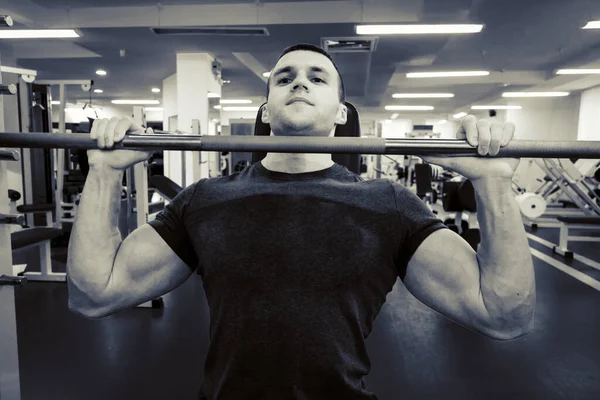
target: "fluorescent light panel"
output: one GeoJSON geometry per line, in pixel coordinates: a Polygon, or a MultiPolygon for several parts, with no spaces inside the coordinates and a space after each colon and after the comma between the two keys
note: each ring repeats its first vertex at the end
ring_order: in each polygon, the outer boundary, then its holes
{"type": "Polygon", "coordinates": [[[101,89],[96,89],[95,88],[94,93],[103,93],[103,90],[101,89]]]}
{"type": "Polygon", "coordinates": [[[221,101],[220,99],[220,104],[251,104],[252,102],[252,100],[240,99],[222,99],[221,101]]]}
{"type": "Polygon", "coordinates": [[[446,72],[419,72],[407,73],[406,76],[408,78],[430,78],[453,77],[467,77],[482,76],[486,76],[490,74],[488,71],[450,71],[446,72]]]}
{"type": "Polygon", "coordinates": [[[471,109],[474,110],[518,110],[522,109],[522,107],[517,105],[483,105],[479,106],[472,106],[471,109]]]}
{"type": "Polygon", "coordinates": [[[454,97],[454,94],[448,93],[397,93],[392,95],[393,98],[450,98],[454,97]]]}
{"type": "Polygon", "coordinates": [[[588,74],[600,74],[600,69],[561,69],[556,72],[557,75],[569,75],[588,74]]]}
{"type": "Polygon", "coordinates": [[[394,120],[398,118],[399,114],[397,113],[393,113],[390,117],[391,120],[394,120]]]}
{"type": "Polygon", "coordinates": [[[129,105],[156,105],[160,104],[160,101],[156,100],[112,100],[111,102],[112,104],[129,105]]]}
{"type": "Polygon", "coordinates": [[[506,92],[502,94],[502,97],[513,98],[539,97],[561,97],[568,96],[570,92],[506,92]]]}
{"type": "Polygon", "coordinates": [[[360,35],[407,35],[430,34],[454,34],[477,33],[481,32],[484,26],[480,24],[400,24],[398,25],[356,25],[356,33],[360,35]]]}
{"type": "Polygon", "coordinates": [[[388,105],[390,106],[385,106],[385,110],[392,111],[417,111],[434,110],[434,106],[408,106],[388,105]]]}
{"type": "Polygon", "coordinates": [[[590,21],[581,29],[600,29],[600,20],[595,20],[597,21],[590,21]]]}
{"type": "Polygon", "coordinates": [[[269,71],[267,72],[265,72],[261,75],[264,77],[269,77],[271,72],[269,71]]]}
{"type": "Polygon", "coordinates": [[[458,119],[462,118],[468,115],[466,112],[460,112],[462,113],[458,113],[453,116],[453,118],[458,119]]]}
{"type": "Polygon", "coordinates": [[[161,89],[159,88],[153,88],[150,90],[154,93],[160,93],[161,89]]]}
{"type": "Polygon", "coordinates": [[[0,30],[0,39],[31,39],[54,38],[75,38],[80,37],[78,33],[71,29],[59,29],[37,30],[6,30],[2,29],[4,30],[0,30]]]}
{"type": "Polygon", "coordinates": [[[103,70],[100,69],[96,71],[96,74],[102,76],[108,75],[106,74],[108,73],[104,70],[103,70]]]}
{"type": "Polygon", "coordinates": [[[259,108],[258,106],[245,106],[247,107],[241,106],[229,106],[227,107],[223,107],[222,110],[225,111],[248,111],[257,112],[259,108]]]}
{"type": "Polygon", "coordinates": [[[220,95],[216,93],[208,92],[207,95],[208,98],[218,98],[222,97],[220,95]]]}

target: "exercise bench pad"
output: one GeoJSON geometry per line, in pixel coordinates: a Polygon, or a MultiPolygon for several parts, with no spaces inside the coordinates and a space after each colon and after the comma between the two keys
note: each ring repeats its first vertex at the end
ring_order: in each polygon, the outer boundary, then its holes
{"type": "Polygon", "coordinates": [[[48,240],[51,240],[58,237],[62,235],[62,230],[60,229],[49,227],[35,227],[37,228],[26,229],[19,231],[11,233],[11,246],[12,250],[16,250],[33,244],[48,240]]]}

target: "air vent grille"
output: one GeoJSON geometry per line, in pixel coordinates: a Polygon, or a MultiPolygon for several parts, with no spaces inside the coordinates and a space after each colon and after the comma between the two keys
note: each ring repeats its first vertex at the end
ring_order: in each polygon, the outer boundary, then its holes
{"type": "Polygon", "coordinates": [[[212,35],[235,36],[269,36],[268,28],[262,27],[254,27],[250,28],[236,27],[177,27],[175,28],[151,28],[156,35],[212,35]]]}

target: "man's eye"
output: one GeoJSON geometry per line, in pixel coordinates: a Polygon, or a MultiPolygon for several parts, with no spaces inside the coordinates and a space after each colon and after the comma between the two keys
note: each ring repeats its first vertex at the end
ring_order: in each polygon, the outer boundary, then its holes
{"type": "Polygon", "coordinates": [[[289,78],[281,78],[278,80],[277,81],[278,85],[280,83],[287,83],[289,80],[289,78]],[[285,81],[287,82],[282,82],[285,81]]]}
{"type": "Polygon", "coordinates": [[[323,79],[319,78],[313,78],[313,81],[323,82],[324,83],[325,81],[323,79]]]}

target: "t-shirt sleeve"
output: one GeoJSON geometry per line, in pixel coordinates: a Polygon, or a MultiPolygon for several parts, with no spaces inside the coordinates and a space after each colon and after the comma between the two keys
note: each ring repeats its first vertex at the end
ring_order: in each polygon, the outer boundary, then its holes
{"type": "Polygon", "coordinates": [[[198,183],[196,183],[187,187],[168,203],[162,211],[158,214],[154,220],[148,222],[169,246],[192,270],[196,270],[198,262],[197,256],[187,229],[184,222],[191,202],[197,189],[198,183]]]}
{"type": "Polygon", "coordinates": [[[398,249],[398,269],[399,277],[404,280],[408,264],[417,249],[426,238],[432,233],[440,229],[447,228],[440,219],[436,217],[421,199],[405,187],[395,182],[390,181],[393,187],[396,203],[397,210],[400,221],[401,236],[402,240],[398,249]]]}

